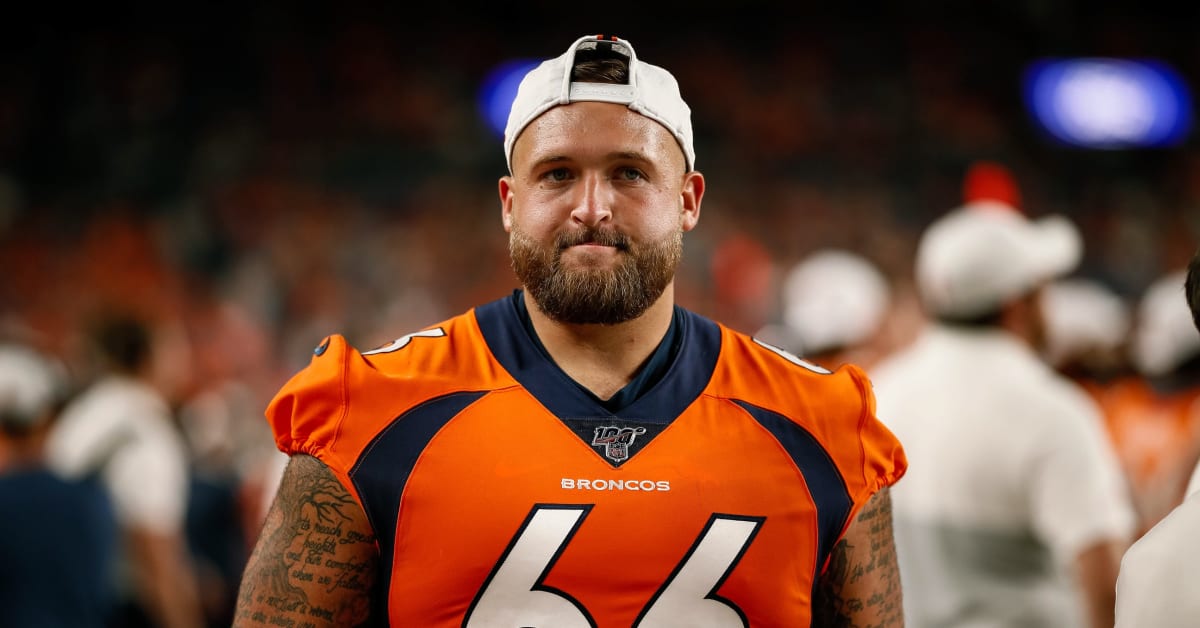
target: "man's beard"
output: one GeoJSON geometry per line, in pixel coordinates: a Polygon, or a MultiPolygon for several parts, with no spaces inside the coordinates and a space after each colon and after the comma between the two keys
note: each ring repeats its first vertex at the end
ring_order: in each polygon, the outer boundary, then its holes
{"type": "Polygon", "coordinates": [[[643,314],[662,294],[673,278],[682,256],[682,231],[677,230],[672,236],[648,245],[635,245],[625,235],[611,231],[592,229],[560,235],[550,249],[543,247],[513,226],[509,246],[514,271],[543,313],[560,323],[613,325],[635,319],[643,314]],[[562,253],[569,247],[584,243],[592,243],[617,248],[621,258],[615,268],[563,268],[562,253]]]}

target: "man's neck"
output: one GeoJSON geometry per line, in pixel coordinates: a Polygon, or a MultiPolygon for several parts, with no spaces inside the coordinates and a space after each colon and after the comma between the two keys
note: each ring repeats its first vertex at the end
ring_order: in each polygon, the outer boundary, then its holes
{"type": "Polygon", "coordinates": [[[614,325],[583,324],[579,325],[562,323],[549,318],[540,310],[527,290],[523,296],[533,327],[546,350],[554,361],[567,375],[601,399],[608,399],[630,382],[639,369],[654,351],[669,329],[674,311],[673,286],[669,285],[657,301],[641,316],[633,320],[614,325]]]}

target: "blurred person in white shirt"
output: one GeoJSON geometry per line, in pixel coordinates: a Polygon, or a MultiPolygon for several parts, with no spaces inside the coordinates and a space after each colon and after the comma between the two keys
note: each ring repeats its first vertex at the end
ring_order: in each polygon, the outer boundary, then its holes
{"type": "MultiPolygon", "coordinates": [[[[1133,544],[1122,558],[1116,590],[1116,628],[1182,628],[1195,626],[1200,615],[1200,586],[1190,574],[1200,559],[1200,540],[1196,537],[1200,526],[1200,464],[1192,474],[1184,500],[1133,544]]],[[[1173,294],[1177,300],[1189,306],[1190,321],[1195,330],[1200,330],[1200,251],[1196,251],[1185,272],[1182,283],[1164,284],[1164,294],[1173,294]]],[[[1179,275],[1167,275],[1177,281],[1179,275]]],[[[1185,345],[1192,345],[1193,341],[1186,341],[1185,345]]]]}
{"type": "Polygon", "coordinates": [[[1115,582],[1119,558],[1130,540],[1134,519],[1115,456],[1103,430],[1099,409],[1081,388],[1055,371],[1038,354],[1043,332],[1037,295],[1045,284],[1072,271],[1081,257],[1082,243],[1075,226],[1061,216],[1032,220],[1016,207],[994,200],[972,200],[929,225],[918,243],[915,280],[922,304],[930,320],[914,343],[880,362],[873,371],[879,416],[900,439],[910,457],[910,472],[893,490],[897,553],[905,589],[905,615],[909,628],[965,627],[1060,628],[1112,626],[1115,582]]]}
{"type": "Polygon", "coordinates": [[[101,316],[89,337],[103,365],[100,374],[64,410],[47,442],[47,462],[67,477],[97,476],[110,493],[122,531],[121,578],[122,597],[120,626],[159,626],[163,628],[197,628],[203,624],[194,570],[184,531],[189,479],[186,449],[165,396],[149,382],[153,367],[153,337],[148,324],[130,315],[101,316]]]}

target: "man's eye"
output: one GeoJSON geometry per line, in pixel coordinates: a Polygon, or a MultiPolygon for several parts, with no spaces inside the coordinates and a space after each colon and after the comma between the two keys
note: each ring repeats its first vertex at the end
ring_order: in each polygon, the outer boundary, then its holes
{"type": "Polygon", "coordinates": [[[634,168],[625,167],[618,170],[617,175],[619,179],[627,181],[635,181],[644,178],[643,172],[634,168]]]}
{"type": "Polygon", "coordinates": [[[542,176],[542,178],[550,181],[559,182],[569,179],[570,175],[569,171],[565,168],[558,168],[545,172],[542,176]]]}

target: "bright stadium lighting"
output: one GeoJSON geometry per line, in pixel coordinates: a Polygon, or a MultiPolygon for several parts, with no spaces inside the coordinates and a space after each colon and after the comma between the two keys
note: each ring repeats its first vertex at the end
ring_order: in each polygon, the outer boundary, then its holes
{"type": "Polygon", "coordinates": [[[1191,128],[1192,105],[1187,85],[1173,69],[1160,62],[1105,58],[1047,59],[1033,64],[1026,71],[1024,88],[1026,105],[1039,125],[1059,141],[1079,147],[1110,150],[1173,145],[1182,140],[1191,128]]]}
{"type": "Polygon", "coordinates": [[[478,93],[479,108],[489,127],[498,135],[502,136],[505,128],[508,116],[520,82],[527,72],[533,69],[538,64],[536,60],[519,59],[505,62],[498,65],[486,76],[478,93]]]}

